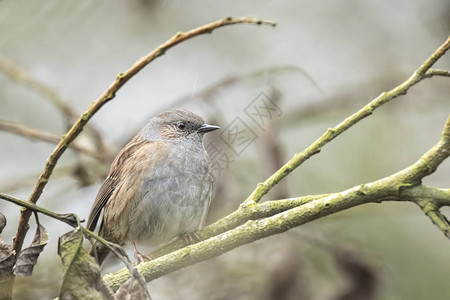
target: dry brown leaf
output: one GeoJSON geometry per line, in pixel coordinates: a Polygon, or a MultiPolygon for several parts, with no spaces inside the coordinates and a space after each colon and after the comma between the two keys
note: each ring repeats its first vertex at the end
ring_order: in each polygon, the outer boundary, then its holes
{"type": "Polygon", "coordinates": [[[9,289],[9,280],[13,274],[13,267],[15,260],[15,253],[11,245],[5,244],[0,238],[0,299],[7,299],[8,296],[10,296],[8,291],[9,289]]]}
{"type": "Polygon", "coordinates": [[[45,246],[48,242],[48,234],[46,230],[42,225],[38,224],[35,235],[31,244],[29,247],[19,252],[16,263],[14,266],[13,271],[15,275],[24,276],[31,276],[40,254],[43,250],[45,246]]]}
{"type": "Polygon", "coordinates": [[[151,300],[150,296],[148,293],[145,283],[134,277],[132,277],[124,283],[117,291],[114,298],[116,300],[130,300],[134,299],[145,300],[151,300]]]}

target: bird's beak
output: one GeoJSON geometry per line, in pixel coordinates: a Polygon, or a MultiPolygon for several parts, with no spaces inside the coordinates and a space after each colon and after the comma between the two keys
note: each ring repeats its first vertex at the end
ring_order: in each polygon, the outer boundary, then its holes
{"type": "Polygon", "coordinates": [[[198,132],[208,132],[216,130],[220,128],[220,127],[212,125],[204,124],[198,129],[198,132]]]}

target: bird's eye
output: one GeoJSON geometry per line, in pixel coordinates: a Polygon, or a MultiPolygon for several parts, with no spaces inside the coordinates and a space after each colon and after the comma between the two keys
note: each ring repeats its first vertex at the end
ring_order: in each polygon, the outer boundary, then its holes
{"type": "Polygon", "coordinates": [[[177,124],[176,124],[178,128],[178,129],[183,130],[186,128],[186,127],[185,123],[180,121],[181,122],[177,122],[177,124]]]}

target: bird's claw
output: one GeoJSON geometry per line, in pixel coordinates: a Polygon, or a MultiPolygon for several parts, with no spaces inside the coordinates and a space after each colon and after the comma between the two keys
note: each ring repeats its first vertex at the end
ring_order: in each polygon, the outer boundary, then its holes
{"type": "Polygon", "coordinates": [[[197,232],[186,232],[181,234],[182,239],[184,240],[187,245],[191,245],[200,241],[200,238],[197,232]]]}

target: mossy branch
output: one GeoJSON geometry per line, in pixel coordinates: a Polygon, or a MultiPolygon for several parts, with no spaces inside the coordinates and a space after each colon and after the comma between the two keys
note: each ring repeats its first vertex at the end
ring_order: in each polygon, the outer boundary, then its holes
{"type": "MultiPolygon", "coordinates": [[[[263,202],[258,205],[253,205],[241,206],[235,211],[212,224],[202,229],[198,234],[199,240],[205,240],[239,226],[250,220],[255,220],[271,216],[277,213],[283,212],[287,210],[315,200],[322,198],[330,194],[325,194],[323,195],[312,195],[300,197],[263,202]]],[[[177,238],[176,240],[161,248],[151,253],[149,256],[155,258],[159,257],[186,246],[184,239],[177,238]]]]}
{"type": "Polygon", "coordinates": [[[361,109],[334,127],[329,129],[318,139],[302,152],[296,154],[282,167],[265,181],[258,184],[256,188],[245,201],[245,203],[257,202],[275,186],[280,181],[312,156],[320,152],[322,147],[354,125],[366,117],[372,114],[374,110],[401,95],[406,94],[409,89],[423,79],[434,76],[444,76],[445,70],[430,70],[433,65],[439,58],[443,56],[450,47],[450,35],[447,39],[406,81],[388,92],[384,92],[361,109]]]}
{"type": "MultiPolygon", "coordinates": [[[[270,189],[307,159],[320,151],[322,147],[343,132],[373,112],[376,108],[405,93],[411,87],[425,78],[435,75],[442,76],[442,72],[428,72],[433,64],[450,48],[450,36],[444,44],[435,51],[414,73],[409,79],[392,90],[377,97],[360,110],[343,121],[335,127],[331,128],[310,146],[302,152],[297,154],[286,164],[264,182],[260,184],[235,212],[200,231],[199,236],[204,240],[196,244],[172,251],[181,245],[181,241],[177,241],[152,254],[157,259],[141,264],[136,267],[149,282],[163,275],[221,254],[237,247],[274,234],[280,233],[292,228],[333,213],[370,202],[395,201],[411,201],[422,206],[425,200],[439,207],[443,205],[450,205],[450,190],[437,189],[421,185],[422,178],[434,172],[437,168],[450,154],[450,115],[447,120],[440,141],[426,153],[413,165],[395,174],[371,183],[360,185],[342,192],[326,195],[310,196],[278,201],[257,203],[270,189]]],[[[104,276],[105,281],[114,291],[130,277],[126,269],[104,276]]]]}
{"type": "MultiPolygon", "coordinates": [[[[219,255],[240,246],[268,236],[284,232],[290,229],[325,216],[356,206],[368,203],[388,201],[409,201],[419,204],[423,204],[424,199],[438,206],[450,205],[450,189],[440,189],[423,186],[420,182],[422,178],[434,172],[437,168],[450,154],[450,117],[449,115],[441,140],[420,158],[417,162],[401,171],[388,177],[369,183],[360,185],[338,193],[324,195],[294,198],[285,200],[259,203],[253,202],[242,206],[233,214],[225,218],[229,224],[238,224],[247,219],[244,224],[195,244],[183,248],[137,266],[138,271],[144,276],[147,282],[174,271],[219,255]],[[257,220],[252,219],[258,215],[261,217],[257,220]]],[[[114,291],[129,278],[129,270],[123,269],[117,272],[104,276],[104,280],[114,291]]],[[[206,236],[215,231],[221,231],[226,226],[222,220],[201,231],[201,236],[206,236]]]]}

